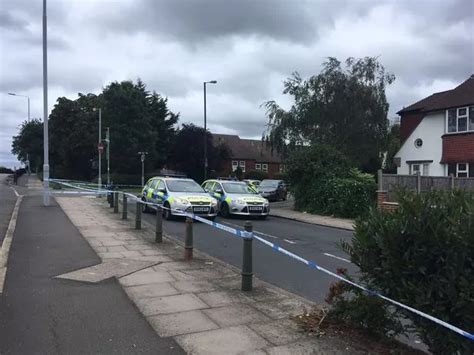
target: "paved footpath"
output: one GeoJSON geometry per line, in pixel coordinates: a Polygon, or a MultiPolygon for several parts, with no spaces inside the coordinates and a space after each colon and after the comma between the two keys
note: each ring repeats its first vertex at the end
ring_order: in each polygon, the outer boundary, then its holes
{"type": "Polygon", "coordinates": [[[354,221],[350,219],[339,218],[327,216],[317,215],[309,213],[297,211],[294,208],[294,200],[290,200],[284,201],[271,203],[270,215],[277,217],[293,220],[306,223],[324,226],[331,227],[353,231],[354,229],[354,221]]]}
{"type": "Polygon", "coordinates": [[[5,287],[0,297],[0,354],[128,354],[132,353],[149,354],[180,354],[184,353],[172,338],[160,338],[130,300],[116,279],[111,278],[99,283],[88,283],[56,278],[55,276],[100,263],[102,261],[52,198],[50,207],[43,207],[41,197],[34,188],[37,184],[32,183],[32,195],[24,197],[20,205],[17,223],[9,256],[5,287]]]}
{"type": "Polygon", "coordinates": [[[160,244],[154,243],[154,231],[147,226],[141,231],[134,230],[133,220],[122,220],[107,207],[104,199],[93,197],[59,197],[58,202],[73,223],[102,260],[102,265],[61,275],[65,279],[87,282],[100,285],[108,277],[115,276],[142,314],[160,337],[174,341],[187,353],[202,354],[362,354],[340,339],[326,337],[318,338],[309,336],[299,331],[290,316],[299,314],[313,305],[309,301],[254,278],[254,290],[250,292],[240,292],[240,274],[239,270],[195,250],[195,258],[191,263],[183,260],[184,247],[168,237],[160,244]],[[142,262],[140,270],[130,272],[123,269],[142,262]]]}

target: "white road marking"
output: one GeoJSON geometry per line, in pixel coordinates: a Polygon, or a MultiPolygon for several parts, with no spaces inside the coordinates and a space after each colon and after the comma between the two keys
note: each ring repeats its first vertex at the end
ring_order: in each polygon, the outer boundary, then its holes
{"type": "Polygon", "coordinates": [[[342,261],[349,263],[351,263],[351,261],[347,259],[340,257],[336,256],[332,254],[326,253],[322,253],[325,255],[330,257],[335,258],[342,261]]]}
{"type": "Polygon", "coordinates": [[[14,187],[10,186],[10,187],[14,192],[16,196],[17,197],[21,196],[19,194],[14,187]]]}
{"type": "Polygon", "coordinates": [[[284,241],[290,244],[296,244],[296,242],[288,239],[284,239],[284,241]]]}
{"type": "MultiPolygon", "coordinates": [[[[234,224],[232,223],[221,221],[220,222],[220,223],[226,225],[236,228],[243,229],[243,226],[234,224]]],[[[254,229],[254,233],[260,234],[260,235],[275,239],[279,239],[278,238],[277,236],[270,235],[259,231],[255,231],[254,229]]]]}
{"type": "Polygon", "coordinates": [[[7,264],[8,258],[13,236],[16,226],[19,208],[20,204],[22,200],[23,196],[19,195],[17,199],[16,203],[14,207],[7,231],[6,232],[4,240],[0,249],[0,294],[2,294],[7,270],[7,264]]]}

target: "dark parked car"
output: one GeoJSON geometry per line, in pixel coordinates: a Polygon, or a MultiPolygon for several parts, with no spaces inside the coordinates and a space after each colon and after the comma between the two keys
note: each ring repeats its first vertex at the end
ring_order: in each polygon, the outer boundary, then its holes
{"type": "Polygon", "coordinates": [[[258,190],[262,197],[266,198],[270,201],[286,200],[287,196],[287,188],[285,182],[282,180],[277,180],[265,179],[259,184],[258,190]]]}

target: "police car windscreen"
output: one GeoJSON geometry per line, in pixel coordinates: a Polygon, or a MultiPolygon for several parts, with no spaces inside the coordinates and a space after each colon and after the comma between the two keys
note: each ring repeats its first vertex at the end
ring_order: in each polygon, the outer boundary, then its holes
{"type": "Polygon", "coordinates": [[[257,192],[247,185],[248,184],[242,183],[224,183],[222,184],[224,189],[227,193],[244,194],[254,194],[257,192]]]}
{"type": "Polygon", "coordinates": [[[168,190],[172,192],[204,192],[204,191],[196,182],[187,180],[168,180],[167,182],[168,190]]]}

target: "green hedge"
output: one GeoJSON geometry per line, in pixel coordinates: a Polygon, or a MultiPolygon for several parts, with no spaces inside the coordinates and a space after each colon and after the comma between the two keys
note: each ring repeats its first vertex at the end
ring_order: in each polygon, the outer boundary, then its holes
{"type": "MultiPolygon", "coordinates": [[[[367,218],[357,220],[351,247],[347,243],[344,247],[351,257],[351,261],[360,268],[361,280],[373,289],[377,290],[391,298],[420,310],[470,332],[474,332],[474,193],[463,191],[436,191],[418,195],[407,191],[398,192],[399,209],[394,212],[386,212],[375,209],[371,210],[367,218]]],[[[415,330],[434,354],[474,354],[474,342],[426,319],[409,312],[399,309],[415,326],[415,330]]]]}
{"type": "Polygon", "coordinates": [[[362,173],[357,168],[352,168],[350,162],[340,153],[332,147],[320,145],[303,148],[291,154],[287,162],[286,169],[286,174],[291,191],[295,198],[295,207],[299,210],[317,214],[330,215],[341,217],[352,218],[363,215],[375,202],[376,183],[372,175],[362,173]]]}

